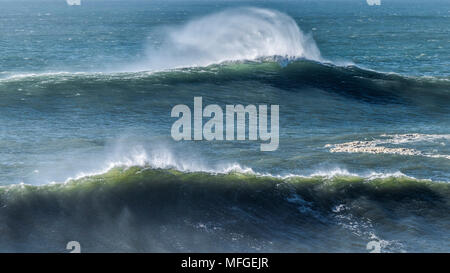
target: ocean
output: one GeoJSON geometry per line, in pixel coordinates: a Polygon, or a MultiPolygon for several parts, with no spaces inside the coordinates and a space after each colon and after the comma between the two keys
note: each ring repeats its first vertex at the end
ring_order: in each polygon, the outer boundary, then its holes
{"type": "Polygon", "coordinates": [[[380,5],[369,5],[365,0],[279,1],[172,0],[168,1],[82,0],[80,5],[69,5],[63,0],[0,0],[0,252],[67,252],[68,241],[78,241],[83,252],[370,252],[368,244],[375,241],[381,252],[450,252],[450,1],[383,0],[380,5]],[[173,107],[182,103],[193,108],[195,97],[202,97],[203,105],[279,105],[279,145],[275,151],[261,151],[259,140],[174,141],[170,133],[176,119],[170,115],[173,107]]]}

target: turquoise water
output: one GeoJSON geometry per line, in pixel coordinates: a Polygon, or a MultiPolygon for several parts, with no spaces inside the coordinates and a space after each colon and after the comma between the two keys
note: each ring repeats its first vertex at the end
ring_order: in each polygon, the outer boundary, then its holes
{"type": "Polygon", "coordinates": [[[0,208],[0,251],[65,251],[65,241],[79,240],[87,251],[295,251],[366,252],[366,244],[373,240],[380,241],[383,251],[402,252],[449,252],[450,110],[450,1],[383,1],[381,6],[370,6],[362,1],[83,1],[81,6],[69,6],[63,1],[0,1],[0,208]],[[169,133],[175,119],[170,116],[171,108],[179,103],[193,107],[194,96],[202,96],[204,104],[256,104],[280,105],[280,146],[275,152],[260,152],[260,141],[174,141],[169,133]]]}

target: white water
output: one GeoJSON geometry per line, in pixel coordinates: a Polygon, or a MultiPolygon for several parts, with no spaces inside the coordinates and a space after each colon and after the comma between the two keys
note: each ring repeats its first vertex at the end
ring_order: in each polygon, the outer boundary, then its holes
{"type": "Polygon", "coordinates": [[[200,159],[193,159],[188,156],[180,156],[180,154],[175,153],[169,148],[162,145],[155,149],[148,150],[140,145],[134,146],[117,147],[116,152],[98,162],[99,164],[89,171],[81,171],[65,180],[66,183],[80,178],[98,175],[106,173],[112,169],[118,167],[123,167],[127,168],[136,166],[145,168],[168,169],[173,169],[184,172],[204,172],[212,174],[223,174],[236,173],[285,179],[298,177],[302,178],[321,177],[329,179],[340,176],[347,176],[362,177],[368,180],[391,177],[404,177],[415,178],[404,174],[399,171],[395,172],[381,173],[372,171],[368,171],[363,173],[353,173],[338,167],[322,169],[317,169],[310,171],[306,171],[294,174],[286,174],[282,175],[278,174],[264,173],[256,172],[251,168],[240,164],[236,162],[231,162],[211,165],[204,162],[200,159]]]}
{"type": "Polygon", "coordinates": [[[162,29],[166,35],[163,43],[159,48],[149,47],[147,53],[147,59],[135,65],[133,70],[154,70],[211,65],[227,61],[250,60],[267,57],[278,56],[289,59],[303,58],[322,62],[320,51],[312,37],[303,33],[292,18],[275,10],[256,8],[241,8],[228,10],[192,20],[183,26],[162,29]]]}

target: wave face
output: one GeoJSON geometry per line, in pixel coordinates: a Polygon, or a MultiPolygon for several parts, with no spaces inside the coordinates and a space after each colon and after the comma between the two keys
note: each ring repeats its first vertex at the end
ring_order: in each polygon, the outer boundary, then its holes
{"type": "Polygon", "coordinates": [[[159,48],[148,48],[148,58],[144,64],[139,64],[133,69],[144,70],[157,70],[171,68],[202,66],[220,63],[225,61],[248,60],[254,60],[262,57],[273,56],[281,56],[285,58],[304,58],[318,61],[322,60],[319,49],[311,36],[304,34],[292,18],[278,11],[258,8],[242,8],[228,10],[192,20],[181,27],[163,29],[165,37],[159,48]]]}
{"type": "MultiPolygon", "coordinates": [[[[364,100],[368,102],[419,103],[423,105],[439,105],[444,112],[447,108],[447,101],[450,97],[450,78],[444,77],[410,77],[392,73],[386,73],[369,70],[354,65],[342,66],[301,59],[294,59],[275,55],[248,61],[244,60],[230,61],[199,67],[195,66],[154,72],[103,73],[67,73],[25,74],[13,76],[0,80],[0,89],[6,91],[5,96],[8,96],[8,91],[17,89],[21,90],[32,87],[46,90],[44,94],[59,94],[72,92],[75,85],[82,86],[96,85],[96,89],[88,90],[91,94],[104,92],[111,86],[121,86],[117,92],[109,92],[109,96],[120,95],[129,92],[136,92],[136,88],[142,89],[146,85],[151,85],[151,89],[157,91],[160,86],[197,84],[198,83],[223,85],[229,82],[248,81],[254,81],[287,91],[300,92],[306,89],[316,88],[322,90],[348,98],[364,100]]],[[[40,93],[35,93],[31,90],[28,95],[34,96],[40,93]]]]}
{"type": "Polygon", "coordinates": [[[80,179],[61,184],[41,186],[18,185],[0,188],[0,241],[3,251],[47,251],[64,252],[67,241],[78,240],[85,252],[112,251],[139,252],[222,251],[260,252],[275,251],[328,252],[343,251],[366,252],[366,244],[370,241],[379,241],[383,251],[449,251],[445,239],[450,223],[450,185],[446,183],[435,183],[404,177],[389,177],[370,180],[355,176],[278,178],[233,172],[224,174],[215,174],[200,172],[187,173],[168,169],[156,169],[141,167],[115,168],[104,174],[80,179]],[[426,238],[421,237],[423,233],[428,234],[426,238]]]}

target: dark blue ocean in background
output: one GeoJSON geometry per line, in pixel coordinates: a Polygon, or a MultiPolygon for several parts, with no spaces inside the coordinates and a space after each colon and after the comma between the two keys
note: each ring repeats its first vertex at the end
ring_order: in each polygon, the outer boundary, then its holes
{"type": "Polygon", "coordinates": [[[208,1],[82,0],[81,5],[70,6],[63,0],[0,0],[0,252],[66,252],[67,241],[79,241],[83,252],[368,252],[367,243],[374,241],[380,244],[382,252],[450,252],[450,1],[418,1],[382,0],[381,6],[369,6],[364,0],[332,1],[208,1]],[[203,98],[203,104],[280,105],[280,137],[278,151],[260,152],[261,141],[173,141],[170,132],[175,119],[169,115],[176,104],[186,104],[192,108],[195,95],[203,98]]]}

